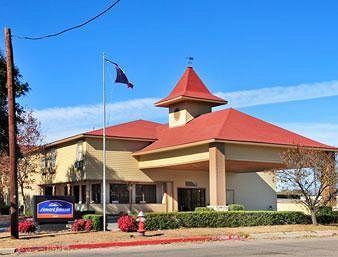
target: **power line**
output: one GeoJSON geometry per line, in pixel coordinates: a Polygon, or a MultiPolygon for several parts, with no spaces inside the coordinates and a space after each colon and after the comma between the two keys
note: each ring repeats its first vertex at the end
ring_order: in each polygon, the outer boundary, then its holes
{"type": "Polygon", "coordinates": [[[77,29],[84,26],[98,18],[106,13],[113,8],[116,4],[120,2],[122,0],[117,0],[114,2],[104,10],[100,12],[100,13],[93,17],[80,24],[63,30],[59,32],[42,36],[37,37],[25,36],[19,36],[13,35],[13,37],[15,37],[19,39],[34,40],[39,40],[47,38],[54,37],[58,36],[72,30],[77,29]]]}

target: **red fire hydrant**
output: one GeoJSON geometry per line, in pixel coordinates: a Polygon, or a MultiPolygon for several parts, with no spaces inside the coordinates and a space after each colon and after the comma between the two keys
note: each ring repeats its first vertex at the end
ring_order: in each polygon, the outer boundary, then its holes
{"type": "Polygon", "coordinates": [[[138,220],[138,228],[137,232],[141,233],[139,234],[143,236],[144,236],[146,231],[145,229],[145,225],[144,223],[145,221],[144,214],[141,210],[138,215],[137,222],[138,220]]]}

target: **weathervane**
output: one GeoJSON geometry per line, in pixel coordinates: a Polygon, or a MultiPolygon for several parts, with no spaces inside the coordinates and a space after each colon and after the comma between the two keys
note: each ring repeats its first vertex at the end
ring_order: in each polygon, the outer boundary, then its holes
{"type": "Polygon", "coordinates": [[[193,62],[194,58],[191,56],[186,57],[187,61],[188,59],[187,65],[188,63],[188,67],[192,67],[193,62]]]}

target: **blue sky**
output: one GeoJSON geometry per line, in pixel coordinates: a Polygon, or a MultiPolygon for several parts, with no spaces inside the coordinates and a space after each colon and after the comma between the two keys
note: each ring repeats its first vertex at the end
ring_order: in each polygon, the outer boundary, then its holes
{"type": "MultiPolygon", "coordinates": [[[[101,52],[106,52],[123,67],[129,78],[135,85],[133,91],[112,83],[115,75],[113,69],[108,75],[108,97],[109,105],[108,122],[112,124],[138,118],[144,118],[165,122],[167,117],[165,110],[152,107],[153,100],[166,96],[183,73],[186,65],[186,55],[195,57],[193,66],[210,90],[223,96],[230,97],[230,105],[237,107],[242,111],[330,144],[338,145],[338,35],[336,31],[338,24],[338,1],[214,1],[184,0],[158,1],[150,0],[140,1],[122,0],[116,7],[107,15],[81,29],[65,34],[61,37],[37,41],[30,41],[14,39],[15,61],[32,90],[21,102],[36,111],[48,141],[100,127],[101,77],[101,52]]],[[[58,31],[85,20],[105,8],[110,0],[65,1],[42,0],[36,1],[0,0],[0,26],[10,26],[14,35],[41,35],[58,31]]],[[[5,48],[1,39],[0,48],[5,48]]]]}

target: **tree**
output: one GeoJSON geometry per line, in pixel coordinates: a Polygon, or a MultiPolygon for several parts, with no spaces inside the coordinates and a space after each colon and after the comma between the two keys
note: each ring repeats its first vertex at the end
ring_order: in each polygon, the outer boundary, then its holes
{"type": "Polygon", "coordinates": [[[317,224],[316,214],[320,206],[328,206],[335,198],[337,192],[335,186],[336,181],[335,166],[335,154],[331,152],[320,151],[298,147],[294,149],[288,149],[281,154],[281,158],[285,168],[280,170],[276,171],[277,178],[281,185],[282,189],[295,191],[299,191],[302,196],[301,201],[309,210],[311,214],[312,223],[317,224]]]}
{"type": "MultiPolygon", "coordinates": [[[[19,123],[18,130],[17,141],[18,147],[20,151],[17,155],[18,163],[17,169],[18,173],[18,185],[20,192],[22,196],[23,204],[26,207],[29,203],[29,202],[24,193],[24,189],[31,189],[35,181],[34,175],[40,171],[40,155],[34,152],[41,146],[43,138],[41,134],[39,121],[34,116],[32,110],[25,110],[20,116],[21,123],[19,123]]],[[[8,180],[9,169],[8,162],[8,156],[4,151],[0,158],[0,164],[1,172],[0,174],[3,179],[4,183],[1,184],[5,187],[8,180]]]]}
{"type": "Polygon", "coordinates": [[[9,157],[7,153],[7,152],[2,151],[4,152],[0,152],[0,207],[3,207],[5,204],[5,195],[6,189],[10,188],[9,187],[9,157]]]}
{"type": "MultiPolygon", "coordinates": [[[[1,126],[0,127],[0,155],[3,152],[8,150],[8,112],[7,93],[7,89],[6,85],[7,81],[6,66],[6,61],[5,59],[0,48],[0,122],[1,126]]],[[[29,87],[28,83],[22,81],[22,76],[18,68],[14,66],[13,76],[14,74],[14,82],[15,96],[20,97],[24,95],[29,91],[29,87]]],[[[16,119],[19,123],[21,121],[20,116],[24,110],[20,104],[16,103],[16,119]]]]}
{"type": "Polygon", "coordinates": [[[17,141],[20,148],[20,154],[18,157],[18,185],[22,196],[23,204],[26,207],[29,203],[24,193],[24,189],[31,189],[35,181],[34,174],[39,173],[40,163],[40,155],[35,152],[42,144],[43,138],[41,134],[40,123],[33,115],[33,113],[30,109],[21,114],[22,123],[18,127],[18,132],[17,141]]]}

